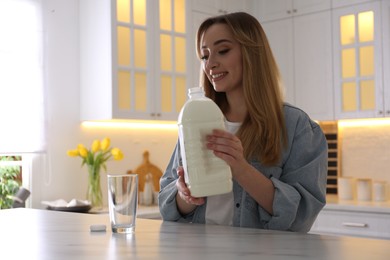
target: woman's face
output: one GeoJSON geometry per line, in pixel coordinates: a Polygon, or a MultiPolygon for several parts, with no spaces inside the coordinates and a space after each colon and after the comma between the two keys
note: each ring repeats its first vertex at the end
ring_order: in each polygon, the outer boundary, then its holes
{"type": "Polygon", "coordinates": [[[202,36],[200,44],[200,50],[202,62],[202,67],[209,80],[213,85],[216,92],[227,92],[235,90],[242,87],[242,57],[240,45],[234,38],[229,28],[226,24],[214,24],[206,30],[202,36]]]}

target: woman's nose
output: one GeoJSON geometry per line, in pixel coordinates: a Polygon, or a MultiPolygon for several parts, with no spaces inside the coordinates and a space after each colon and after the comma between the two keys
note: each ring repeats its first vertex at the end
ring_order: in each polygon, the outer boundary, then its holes
{"type": "Polygon", "coordinates": [[[219,64],[216,60],[212,58],[213,59],[209,59],[206,64],[206,68],[210,70],[216,68],[219,64]]]}

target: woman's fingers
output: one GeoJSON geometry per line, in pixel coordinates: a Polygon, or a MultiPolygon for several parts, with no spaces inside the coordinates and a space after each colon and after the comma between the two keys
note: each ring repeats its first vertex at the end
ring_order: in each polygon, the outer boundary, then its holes
{"type": "Polygon", "coordinates": [[[192,197],[190,191],[187,186],[184,179],[184,171],[182,167],[180,167],[177,169],[178,179],[176,183],[176,184],[180,198],[186,202],[188,204],[201,205],[205,203],[204,198],[198,198],[192,197]]]}
{"type": "Polygon", "coordinates": [[[184,176],[184,172],[182,168],[178,168],[177,173],[179,177],[178,178],[176,185],[178,189],[178,191],[186,195],[190,194],[189,193],[189,190],[186,185],[185,183],[184,176]]]}
{"type": "Polygon", "coordinates": [[[243,148],[240,139],[236,136],[226,131],[222,130],[213,130],[212,134],[207,136],[207,148],[211,150],[219,157],[227,162],[231,166],[244,158],[243,153],[243,148]]]}

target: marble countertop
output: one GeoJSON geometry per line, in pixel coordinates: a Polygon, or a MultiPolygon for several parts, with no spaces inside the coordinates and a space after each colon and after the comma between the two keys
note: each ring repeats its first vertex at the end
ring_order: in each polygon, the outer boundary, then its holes
{"type": "Polygon", "coordinates": [[[382,240],[298,233],[223,226],[205,225],[170,222],[164,222],[160,220],[137,219],[135,233],[131,235],[123,235],[113,234],[109,227],[109,219],[107,214],[87,214],[19,208],[20,209],[0,210],[0,241],[1,249],[0,254],[2,259],[37,259],[41,260],[50,259],[73,259],[178,259],[195,260],[204,259],[238,259],[242,260],[249,259],[369,259],[388,259],[390,244],[390,240],[382,240]],[[108,226],[106,232],[91,232],[89,226],[93,224],[104,224],[108,226]]]}
{"type": "Polygon", "coordinates": [[[325,205],[325,209],[334,210],[345,210],[352,211],[369,212],[382,213],[386,213],[390,214],[390,201],[379,202],[373,201],[369,201],[347,200],[339,200],[337,196],[332,195],[328,195],[327,198],[327,204],[325,205]]]}

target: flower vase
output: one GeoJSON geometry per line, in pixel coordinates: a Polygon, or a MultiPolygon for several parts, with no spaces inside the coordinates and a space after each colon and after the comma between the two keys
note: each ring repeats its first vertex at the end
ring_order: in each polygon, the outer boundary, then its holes
{"type": "Polygon", "coordinates": [[[89,200],[91,204],[91,206],[97,209],[102,209],[103,205],[102,198],[102,193],[100,181],[100,167],[96,167],[93,165],[88,165],[88,171],[89,175],[88,184],[87,196],[87,200],[89,200]]]}

